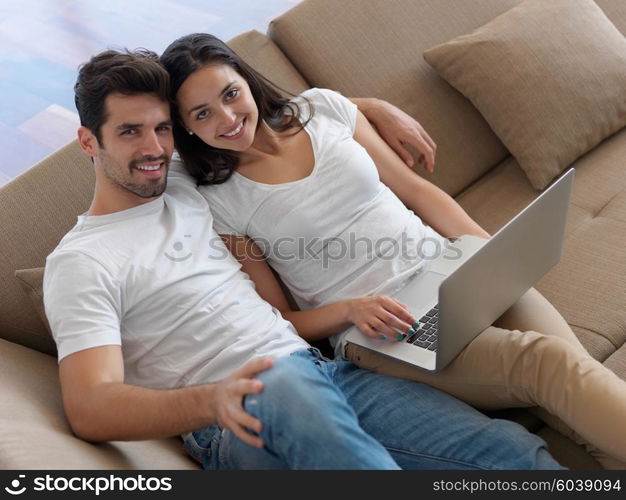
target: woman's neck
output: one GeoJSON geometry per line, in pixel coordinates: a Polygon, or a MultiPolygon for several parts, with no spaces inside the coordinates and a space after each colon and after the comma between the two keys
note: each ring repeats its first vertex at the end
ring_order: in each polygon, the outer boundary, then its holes
{"type": "Polygon", "coordinates": [[[248,165],[263,160],[279,157],[284,150],[282,142],[283,139],[282,134],[272,129],[267,123],[263,121],[256,131],[254,140],[250,148],[240,153],[240,165],[248,165]]]}

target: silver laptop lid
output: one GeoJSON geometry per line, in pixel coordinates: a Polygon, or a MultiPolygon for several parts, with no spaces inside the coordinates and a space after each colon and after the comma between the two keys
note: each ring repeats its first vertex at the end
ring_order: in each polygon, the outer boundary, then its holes
{"type": "Polygon", "coordinates": [[[574,177],[574,169],[570,169],[521,212],[495,234],[483,247],[442,283],[439,289],[439,343],[436,366],[436,370],[443,368],[479,333],[489,326],[550,269],[559,261],[563,243],[570,195],[574,177]]]}

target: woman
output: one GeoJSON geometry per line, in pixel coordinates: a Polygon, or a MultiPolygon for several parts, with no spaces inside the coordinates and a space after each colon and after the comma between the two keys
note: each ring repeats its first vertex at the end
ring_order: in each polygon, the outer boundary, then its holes
{"type": "Polygon", "coordinates": [[[493,326],[482,332],[442,373],[430,374],[350,344],[345,350],[341,334],[354,323],[366,334],[390,342],[403,339],[415,321],[404,305],[387,296],[428,265],[423,244],[442,249],[448,238],[461,235],[488,236],[448,195],[407,168],[349,101],[331,90],[311,89],[289,101],[217,39],[209,35],[188,35],[169,45],[161,59],[172,78],[172,92],[177,108],[176,140],[179,153],[211,205],[216,228],[256,284],[259,294],[283,313],[307,341],[314,341],[331,336],[337,353],[359,365],[383,373],[428,383],[482,409],[538,405],[561,419],[585,440],[602,450],[596,455],[606,467],[621,466],[611,456],[626,463],[626,436],[621,427],[626,418],[626,383],[588,355],[564,320],[541,295],[532,289],[493,326]],[[292,310],[267,263],[278,273],[291,292],[301,311],[292,310]],[[333,258],[332,243],[353,252],[344,258],[333,258]],[[391,242],[406,241],[405,252],[390,254],[391,242]]]}

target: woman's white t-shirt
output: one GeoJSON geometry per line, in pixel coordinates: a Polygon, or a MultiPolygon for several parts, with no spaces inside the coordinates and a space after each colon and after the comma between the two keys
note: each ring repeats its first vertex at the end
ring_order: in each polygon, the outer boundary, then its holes
{"type": "MultiPolygon", "coordinates": [[[[301,309],[311,309],[345,299],[392,292],[424,266],[429,257],[443,247],[444,239],[431,228],[427,226],[381,181],[375,164],[367,152],[353,137],[356,125],[357,109],[353,103],[336,92],[323,89],[309,89],[293,100],[301,110],[303,123],[309,118],[310,109],[305,98],[313,104],[313,115],[304,128],[310,137],[315,161],[311,174],[303,179],[281,184],[266,184],[253,181],[236,172],[223,184],[199,187],[200,192],[208,199],[214,218],[214,227],[217,233],[251,237],[261,247],[268,262],[278,273],[301,309]]],[[[343,354],[343,333],[330,340],[336,345],[336,355],[343,354]]]]}

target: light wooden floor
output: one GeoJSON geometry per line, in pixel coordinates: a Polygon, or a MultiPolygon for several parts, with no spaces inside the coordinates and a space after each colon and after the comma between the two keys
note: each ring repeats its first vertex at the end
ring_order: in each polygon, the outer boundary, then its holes
{"type": "Polygon", "coordinates": [[[225,40],[250,29],[265,32],[269,21],[295,5],[300,0],[0,0],[0,146],[4,159],[0,164],[0,187],[75,137],[78,119],[73,102],[73,88],[77,67],[92,55],[106,48],[145,47],[160,53],[170,42],[182,35],[193,32],[209,32],[225,40]]]}

